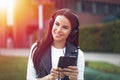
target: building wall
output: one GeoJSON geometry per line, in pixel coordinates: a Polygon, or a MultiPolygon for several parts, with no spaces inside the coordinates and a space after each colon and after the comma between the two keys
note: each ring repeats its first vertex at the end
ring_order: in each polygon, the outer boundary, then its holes
{"type": "Polygon", "coordinates": [[[69,8],[73,9],[79,12],[80,13],[79,17],[80,16],[81,25],[88,25],[101,23],[104,18],[110,15],[114,15],[118,12],[120,12],[120,0],[51,0],[54,1],[56,4],[56,8],[58,9],[66,7],[69,8]],[[62,6],[65,5],[67,6],[62,6]]]}
{"type": "Polygon", "coordinates": [[[37,9],[36,5],[37,5],[36,3],[32,3],[31,5],[30,0],[17,0],[14,8],[14,24],[11,26],[7,26],[6,21],[6,14],[5,10],[4,12],[0,10],[0,49],[1,47],[4,48],[27,48],[31,46],[30,44],[32,44],[29,37],[32,35],[28,34],[27,33],[27,29],[28,27],[31,31],[32,30],[34,26],[35,28],[37,24],[38,26],[37,13],[37,9]],[[12,44],[10,43],[9,42],[9,46],[7,42],[7,37],[8,37],[11,36],[13,40],[12,44]],[[28,26],[32,26],[32,28],[30,27],[28,26]]]}
{"type": "Polygon", "coordinates": [[[80,21],[80,25],[82,26],[80,27],[89,25],[100,24],[102,22],[102,18],[103,20],[105,16],[101,15],[99,15],[99,16],[95,14],[85,13],[80,13],[79,15],[80,21]]]}
{"type": "Polygon", "coordinates": [[[104,1],[96,0],[85,0],[80,2],[83,4],[81,4],[82,6],[82,12],[88,12],[98,14],[108,15],[109,14],[115,14],[115,13],[120,11],[120,3],[118,0],[118,4],[116,1],[112,1],[108,2],[108,0],[104,1]]]}
{"type": "Polygon", "coordinates": [[[1,48],[6,47],[6,39],[5,41],[6,35],[6,22],[5,11],[0,11],[0,47],[3,47],[1,48]]]}
{"type": "MultiPolygon", "coordinates": [[[[22,4],[17,4],[17,6],[22,6],[22,8],[20,7],[17,8],[15,14],[17,16],[14,16],[15,18],[14,33],[14,43],[15,43],[14,47],[20,47],[18,48],[27,47],[31,47],[28,45],[33,44],[29,42],[32,42],[29,37],[32,35],[28,34],[27,35],[27,30],[28,28],[32,30],[33,29],[32,27],[33,27],[37,27],[35,26],[39,24],[38,23],[37,16],[38,18],[37,13],[37,9],[36,4],[35,6],[33,2],[32,4],[27,2],[29,0],[26,0],[27,1],[20,3],[22,4]],[[33,26],[31,27],[30,26],[30,25],[33,26]]],[[[23,1],[25,0],[23,0],[21,0],[23,1]]]]}
{"type": "MultiPolygon", "coordinates": [[[[81,26],[94,24],[98,24],[101,23],[104,18],[109,15],[114,15],[115,13],[120,11],[120,0],[47,0],[49,1],[53,1],[55,3],[56,7],[56,9],[65,8],[70,8],[78,11],[79,13],[80,22],[81,26]]],[[[19,2],[15,5],[19,7],[15,7],[14,21],[14,25],[12,27],[13,45],[13,47],[18,48],[27,48],[31,46],[32,44],[32,40],[34,29],[35,31],[38,27],[38,9],[36,5],[36,2],[35,5],[34,5],[33,1],[32,4],[29,2],[33,0],[16,0],[19,2]]],[[[8,47],[7,42],[7,34],[8,26],[6,25],[6,21],[5,12],[0,12],[0,48],[3,47],[3,48],[8,47]],[[4,16],[4,20],[3,18],[4,16]]],[[[38,1],[40,0],[36,0],[38,1]]]]}
{"type": "Polygon", "coordinates": [[[82,0],[80,1],[84,1],[97,2],[103,3],[116,4],[120,4],[120,0],[82,0]]]}

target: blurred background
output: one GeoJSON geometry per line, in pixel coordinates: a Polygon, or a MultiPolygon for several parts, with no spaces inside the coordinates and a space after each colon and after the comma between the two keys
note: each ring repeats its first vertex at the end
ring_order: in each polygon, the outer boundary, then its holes
{"type": "Polygon", "coordinates": [[[54,12],[55,11],[62,8],[69,8],[78,11],[79,15],[80,22],[79,43],[80,48],[85,54],[85,60],[86,64],[85,71],[85,80],[120,80],[120,76],[119,78],[120,72],[120,0],[0,0],[0,66],[0,80],[9,80],[10,77],[11,79],[12,80],[25,80],[26,78],[27,58],[28,60],[29,51],[32,44],[43,37],[47,30],[51,16],[54,12]]]}

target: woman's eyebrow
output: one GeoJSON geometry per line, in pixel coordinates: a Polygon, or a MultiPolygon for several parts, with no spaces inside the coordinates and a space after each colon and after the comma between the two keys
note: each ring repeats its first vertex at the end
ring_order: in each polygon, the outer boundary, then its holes
{"type": "Polygon", "coordinates": [[[55,22],[59,23],[60,22],[55,20],[55,22]]]}

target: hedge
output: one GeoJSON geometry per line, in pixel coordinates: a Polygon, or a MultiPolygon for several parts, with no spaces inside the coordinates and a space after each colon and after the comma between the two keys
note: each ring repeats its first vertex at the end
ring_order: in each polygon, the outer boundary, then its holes
{"type": "Polygon", "coordinates": [[[79,42],[79,44],[81,49],[84,51],[88,51],[101,52],[109,52],[120,53],[120,21],[115,21],[117,22],[112,22],[101,25],[94,25],[91,27],[92,26],[82,27],[80,28],[79,39],[80,44],[79,42]]]}

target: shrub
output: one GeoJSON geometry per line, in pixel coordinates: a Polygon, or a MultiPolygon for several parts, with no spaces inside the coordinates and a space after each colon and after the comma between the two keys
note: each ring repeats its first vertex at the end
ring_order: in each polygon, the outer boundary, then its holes
{"type": "Polygon", "coordinates": [[[120,51],[120,21],[115,21],[117,22],[112,22],[101,25],[94,25],[91,27],[87,26],[89,27],[81,27],[80,30],[79,42],[80,42],[79,44],[81,49],[84,51],[93,51],[108,52],[114,52],[119,53],[120,51]]]}

